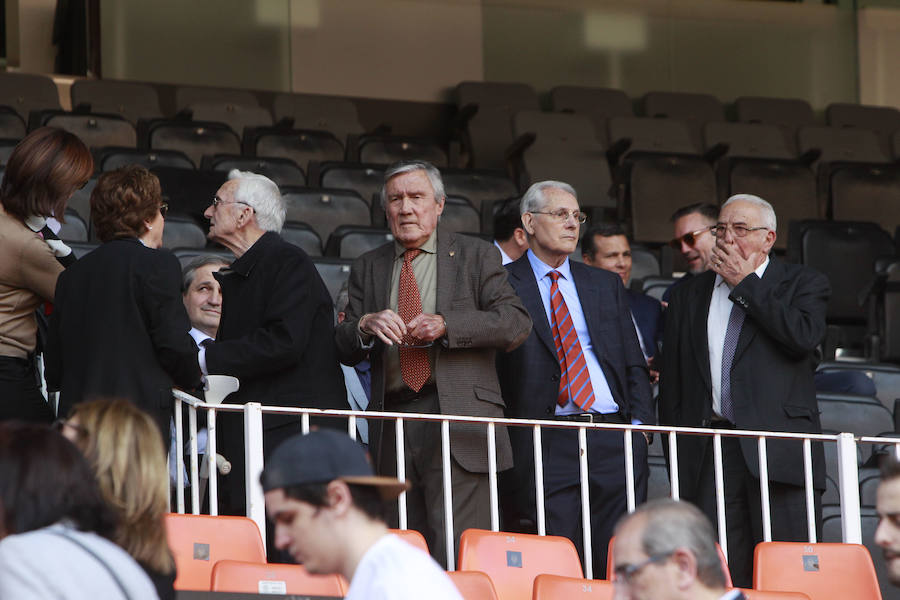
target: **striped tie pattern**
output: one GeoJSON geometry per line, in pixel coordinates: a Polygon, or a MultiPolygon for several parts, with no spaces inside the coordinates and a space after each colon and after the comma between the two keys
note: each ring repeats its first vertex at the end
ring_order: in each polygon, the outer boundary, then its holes
{"type": "Polygon", "coordinates": [[[558,286],[559,272],[554,270],[548,273],[552,280],[550,294],[551,316],[551,326],[561,371],[560,384],[557,402],[559,406],[565,406],[570,399],[583,410],[589,410],[594,401],[594,395],[585,358],[570,314],[558,286]]]}
{"type": "Polygon", "coordinates": [[[721,416],[735,424],[734,409],[731,386],[731,371],[739,337],[746,313],[736,304],[732,307],[723,344],[721,385],[720,392],[720,408],[721,416]]]}
{"type": "MultiPolygon", "coordinates": [[[[422,249],[410,249],[405,251],[399,280],[398,301],[398,313],[404,323],[408,323],[415,317],[422,313],[422,308],[420,292],[411,265],[412,260],[421,253],[422,249]]],[[[413,348],[400,346],[399,351],[400,365],[402,378],[408,387],[418,393],[430,377],[431,371],[427,348],[413,348]]],[[[403,344],[413,345],[422,344],[422,341],[406,333],[401,340],[403,344]]]]}

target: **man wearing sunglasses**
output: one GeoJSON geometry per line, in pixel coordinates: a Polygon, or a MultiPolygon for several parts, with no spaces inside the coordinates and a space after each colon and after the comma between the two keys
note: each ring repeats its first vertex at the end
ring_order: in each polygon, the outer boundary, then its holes
{"type": "Polygon", "coordinates": [[[632,513],[623,518],[616,527],[613,582],[615,586],[614,599],[619,600],[744,600],[741,590],[728,590],[711,523],[697,508],[689,503],[660,498],[640,506],[632,513]]]}
{"type": "MultiPolygon", "coordinates": [[[[710,255],[711,269],[674,288],[667,312],[660,383],[659,416],[662,424],[692,427],[819,433],[821,429],[813,375],[817,362],[816,351],[826,332],[825,312],[831,288],[826,277],[809,267],[781,262],[771,251],[776,239],[776,215],[771,205],[755,195],[733,195],[723,206],[713,233],[717,242],[710,255]]],[[[735,586],[751,586],[753,547],[763,538],[759,463],[756,439],[728,437],[722,439],[729,565],[735,586]]],[[[807,529],[803,450],[799,441],[768,441],[767,448],[772,538],[781,541],[806,541],[807,529]]],[[[678,435],[678,460],[682,498],[696,503],[714,523],[717,516],[712,438],[678,435]]],[[[813,444],[813,488],[824,490],[824,455],[821,445],[813,444]]],[[[820,508],[819,492],[814,503],[820,508]]]]}
{"type": "Polygon", "coordinates": [[[681,208],[674,212],[670,220],[673,224],[675,237],[669,242],[669,246],[680,253],[686,265],[687,270],[684,277],[671,286],[663,295],[662,302],[668,302],[673,288],[677,285],[693,276],[707,271],[710,267],[710,259],[712,250],[715,245],[715,238],[710,231],[717,221],[719,209],[716,205],[702,203],[695,203],[681,208]]]}

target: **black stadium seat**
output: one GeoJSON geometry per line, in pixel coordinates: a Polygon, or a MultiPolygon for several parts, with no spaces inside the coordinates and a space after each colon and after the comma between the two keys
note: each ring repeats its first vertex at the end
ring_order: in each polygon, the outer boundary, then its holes
{"type": "Polygon", "coordinates": [[[163,233],[162,247],[171,249],[180,248],[194,248],[201,249],[206,246],[206,232],[190,217],[170,212],[166,217],[163,233]]]}
{"type": "Polygon", "coordinates": [[[163,149],[180,151],[186,154],[196,166],[201,165],[203,155],[228,154],[239,154],[241,149],[240,140],[235,132],[222,123],[178,120],[157,120],[147,124],[147,142],[150,149],[157,150],[163,149]]]}
{"type": "Polygon", "coordinates": [[[66,242],[88,242],[88,223],[74,210],[68,207],[65,212],[65,216],[66,222],[62,224],[60,231],[57,234],[60,239],[66,242]]]}
{"type": "Polygon", "coordinates": [[[96,165],[100,171],[111,171],[126,165],[135,164],[143,166],[148,169],[152,169],[156,167],[173,167],[189,169],[194,169],[194,165],[188,157],[182,152],[174,150],[153,150],[117,147],[106,147],[98,149],[94,152],[96,165]]]}
{"type": "Polygon", "coordinates": [[[454,196],[447,196],[442,214],[440,218],[440,223],[442,228],[448,231],[459,232],[479,232],[481,227],[479,214],[466,198],[454,196]]]}
{"type": "Polygon", "coordinates": [[[289,221],[285,223],[281,232],[281,236],[284,240],[301,248],[310,256],[322,256],[322,243],[321,239],[314,229],[305,223],[297,221],[289,221]]]}
{"type": "Polygon", "coordinates": [[[598,140],[606,146],[608,142],[607,120],[615,116],[622,116],[629,117],[634,116],[632,102],[623,91],[615,89],[564,85],[555,87],[551,91],[551,103],[554,111],[561,112],[571,112],[586,116],[593,122],[598,140]]]}
{"type": "Polygon", "coordinates": [[[283,188],[282,193],[287,209],[287,219],[293,221],[301,221],[312,227],[321,239],[325,240],[335,228],[341,225],[356,225],[369,226],[371,222],[368,205],[352,190],[305,188],[283,188]]]}
{"type": "Polygon", "coordinates": [[[49,77],[42,75],[22,73],[1,72],[0,77],[0,104],[14,109],[24,121],[28,121],[30,112],[34,110],[61,109],[57,87],[53,80],[49,77]]]}
{"type": "Polygon", "coordinates": [[[342,285],[349,279],[351,260],[331,257],[326,258],[322,257],[312,257],[312,260],[331,295],[333,303],[336,298],[342,285]]]}
{"type": "Polygon", "coordinates": [[[139,119],[151,119],[163,117],[156,88],[150,85],[123,81],[87,79],[77,79],[73,84],[70,91],[70,95],[73,107],[86,106],[91,112],[116,114],[136,125],[139,119]]]}
{"type": "Polygon", "coordinates": [[[319,170],[319,185],[324,188],[344,189],[353,190],[372,207],[380,207],[380,194],[383,184],[385,165],[359,164],[340,162],[328,162],[320,165],[319,170]]]}
{"type": "Polygon", "coordinates": [[[245,156],[274,157],[291,160],[305,170],[311,160],[319,162],[342,160],[345,152],[343,144],[330,132],[322,130],[298,129],[280,127],[271,127],[257,128],[245,131],[243,147],[245,156]]]}
{"type": "Polygon", "coordinates": [[[892,414],[882,403],[875,398],[848,394],[835,394],[819,392],[816,395],[820,411],[820,419],[823,430],[848,432],[861,436],[876,436],[883,433],[892,431],[894,427],[892,414]]]}
{"type": "Polygon", "coordinates": [[[292,186],[302,187],[306,185],[306,179],[304,171],[295,163],[289,159],[274,157],[246,157],[234,155],[218,155],[211,157],[206,157],[203,167],[209,170],[221,171],[226,173],[233,169],[261,174],[273,180],[279,187],[292,186]]]}
{"type": "Polygon", "coordinates": [[[346,259],[353,259],[394,239],[389,230],[380,228],[346,225],[341,225],[334,230],[326,242],[325,255],[331,257],[338,257],[346,259]]]}

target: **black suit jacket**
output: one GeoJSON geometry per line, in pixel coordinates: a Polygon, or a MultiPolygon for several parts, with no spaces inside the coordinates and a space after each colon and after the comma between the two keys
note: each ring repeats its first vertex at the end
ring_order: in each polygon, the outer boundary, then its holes
{"type": "MultiPolygon", "coordinates": [[[[225,374],[240,378],[240,389],[227,399],[228,403],[258,402],[264,405],[348,409],[344,384],[334,345],[333,308],[330,296],[314,265],[304,251],[286,242],[275,232],[267,232],[229,267],[214,273],[221,286],[223,300],[222,313],[216,340],[206,351],[207,371],[211,374],[225,374]]],[[[296,416],[264,415],[264,427],[268,429],[297,421],[296,416]]]]}
{"type": "MultiPolygon", "coordinates": [[[[824,337],[826,329],[825,317],[830,285],[823,275],[805,266],[784,263],[773,255],[761,280],[753,273],[735,286],[729,297],[745,309],[746,314],[732,366],[732,389],[736,426],[741,429],[817,433],[821,432],[813,375],[817,364],[816,348],[824,337]]],[[[712,414],[711,384],[707,337],[707,318],[716,274],[710,271],[694,277],[674,288],[667,312],[660,384],[659,411],[661,424],[695,427],[707,426],[712,414]]],[[[799,443],[770,441],[767,445],[769,480],[798,485],[803,484],[803,456],[799,443]]],[[[690,499],[697,485],[704,454],[711,446],[707,439],[679,435],[679,470],[682,495],[690,499]]],[[[748,470],[759,477],[756,439],[741,438],[741,445],[748,470]]],[[[820,444],[813,444],[814,485],[824,489],[824,455],[820,444]]]]}
{"type": "Polygon", "coordinates": [[[626,294],[629,306],[649,355],[648,358],[653,358],[657,352],[657,345],[661,337],[661,328],[662,306],[660,302],[649,296],[626,288],[626,294]]]}
{"type": "Polygon", "coordinates": [[[169,436],[169,419],[172,413],[172,384],[187,389],[199,387],[200,377],[196,347],[188,332],[191,328],[181,297],[181,269],[177,258],[168,251],[147,248],[138,239],[121,239],[107,242],[70,266],[60,275],[55,293],[54,310],[50,320],[45,358],[46,375],[49,386],[60,391],[59,415],[66,415],[74,404],[96,397],[120,397],[129,399],[153,416],[158,422],[165,438],[169,436]]]}

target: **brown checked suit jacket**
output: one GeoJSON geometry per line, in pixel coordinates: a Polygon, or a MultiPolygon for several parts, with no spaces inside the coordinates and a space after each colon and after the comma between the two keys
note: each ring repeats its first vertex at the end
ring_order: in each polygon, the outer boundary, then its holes
{"type": "MultiPolygon", "coordinates": [[[[438,342],[435,364],[435,377],[441,413],[451,415],[502,417],[504,408],[495,367],[496,351],[509,351],[522,344],[531,331],[531,318],[508,282],[506,270],[502,267],[499,253],[494,246],[476,238],[439,230],[437,237],[437,279],[436,310],[446,321],[447,335],[438,342]]],[[[369,410],[382,410],[384,405],[384,367],[382,359],[383,344],[378,339],[370,350],[362,345],[357,329],[360,316],[389,308],[390,286],[394,246],[393,241],[363,255],[353,263],[349,281],[349,302],[346,320],[336,328],[336,341],[341,362],[351,366],[368,356],[372,364],[372,394],[369,410]]],[[[451,423],[450,436],[452,455],[461,466],[471,472],[488,472],[486,427],[480,425],[451,423]]],[[[508,434],[504,428],[497,428],[497,463],[500,470],[512,467],[512,454],[508,434]]],[[[370,446],[377,456],[379,452],[381,421],[370,420],[370,446]]]]}

